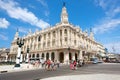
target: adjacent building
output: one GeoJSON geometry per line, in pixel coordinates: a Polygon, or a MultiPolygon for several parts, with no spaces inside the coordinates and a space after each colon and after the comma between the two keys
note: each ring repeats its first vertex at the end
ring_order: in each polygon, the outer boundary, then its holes
{"type": "Polygon", "coordinates": [[[7,62],[8,60],[8,54],[10,53],[10,49],[6,48],[0,48],[0,62],[7,62]]]}
{"type": "MultiPolygon", "coordinates": [[[[53,26],[51,27],[49,27],[43,30],[37,31],[33,33],[30,30],[28,34],[28,35],[21,37],[25,39],[24,44],[22,47],[23,61],[25,61],[27,52],[27,48],[29,48],[30,52],[29,53],[29,59],[37,59],[44,58],[46,60],[48,59],[53,60],[57,60],[61,62],[62,63],[66,63],[70,61],[71,60],[75,60],[84,59],[88,60],[92,57],[96,57],[98,53],[103,54],[105,53],[103,45],[95,41],[93,32],[91,30],[89,35],[87,31],[81,31],[83,30],[79,27],[74,25],[69,22],[67,10],[65,6],[65,4],[62,9],[61,16],[61,21],[53,26]]],[[[17,31],[15,35],[14,39],[11,44],[9,59],[15,61],[17,53],[18,46],[16,41],[19,36],[19,32],[17,31]]]]}

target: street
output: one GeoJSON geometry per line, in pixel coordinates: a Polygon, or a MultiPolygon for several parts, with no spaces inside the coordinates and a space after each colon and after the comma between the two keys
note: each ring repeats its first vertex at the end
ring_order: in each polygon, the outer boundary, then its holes
{"type": "Polygon", "coordinates": [[[86,74],[100,74],[98,73],[108,74],[119,75],[120,73],[120,64],[118,63],[102,63],[100,64],[89,64],[79,68],[76,70],[70,70],[69,66],[65,65],[66,66],[61,66],[60,68],[55,71],[47,71],[43,69],[32,70],[26,71],[17,72],[5,73],[0,74],[0,80],[37,80],[50,77],[58,76],[62,76],[65,75],[63,76],[72,75],[78,75],[79,73],[79,75],[83,74],[81,75],[86,74]]]}

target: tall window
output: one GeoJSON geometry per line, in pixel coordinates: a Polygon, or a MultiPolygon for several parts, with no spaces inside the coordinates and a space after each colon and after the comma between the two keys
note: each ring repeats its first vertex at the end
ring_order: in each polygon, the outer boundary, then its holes
{"type": "Polygon", "coordinates": [[[60,36],[62,36],[62,30],[60,30],[60,36]]]}
{"type": "Polygon", "coordinates": [[[53,33],[53,37],[55,38],[55,30],[53,33]]]}
{"type": "Polygon", "coordinates": [[[35,54],[34,55],[33,53],[32,58],[35,58],[35,54]]]}
{"type": "Polygon", "coordinates": [[[67,36],[67,30],[66,28],[64,32],[65,36],[67,36]]]}
{"type": "Polygon", "coordinates": [[[44,58],[44,53],[42,53],[42,58],[44,58]]]}
{"type": "Polygon", "coordinates": [[[38,41],[41,41],[41,36],[39,36],[38,39],[38,41]]]}
{"type": "Polygon", "coordinates": [[[44,40],[46,40],[46,34],[44,34],[44,40]]]}
{"type": "Polygon", "coordinates": [[[50,39],[50,33],[48,33],[48,39],[50,39]]]}

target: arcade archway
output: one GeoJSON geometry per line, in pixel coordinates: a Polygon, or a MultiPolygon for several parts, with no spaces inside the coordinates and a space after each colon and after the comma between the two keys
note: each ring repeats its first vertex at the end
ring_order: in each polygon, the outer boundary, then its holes
{"type": "Polygon", "coordinates": [[[46,56],[46,60],[50,59],[49,58],[49,53],[47,53],[46,56]]]}
{"type": "Polygon", "coordinates": [[[64,61],[64,53],[62,52],[60,53],[59,54],[59,59],[60,63],[63,63],[64,61]]]}
{"type": "Polygon", "coordinates": [[[72,60],[72,55],[73,54],[69,53],[69,60],[72,60]]]}
{"type": "Polygon", "coordinates": [[[53,51],[51,55],[51,60],[54,61],[55,57],[55,55],[53,51]]]}
{"type": "Polygon", "coordinates": [[[76,53],[75,53],[75,58],[76,62],[78,58],[78,54],[76,53]]]}

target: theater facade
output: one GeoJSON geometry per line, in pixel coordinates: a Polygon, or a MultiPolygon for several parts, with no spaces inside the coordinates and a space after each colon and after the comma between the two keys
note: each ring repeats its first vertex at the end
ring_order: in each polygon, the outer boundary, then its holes
{"type": "MultiPolygon", "coordinates": [[[[53,26],[51,27],[49,27],[43,30],[37,31],[33,33],[30,31],[27,35],[22,37],[25,40],[21,50],[22,50],[23,57],[22,55],[22,61],[25,61],[26,59],[27,50],[29,47],[29,59],[37,59],[44,58],[46,60],[48,59],[53,60],[57,60],[61,62],[62,63],[66,63],[70,61],[71,60],[80,60],[78,59],[84,60],[82,59],[88,60],[92,57],[97,57],[98,54],[103,54],[105,53],[103,45],[95,41],[93,31],[92,33],[92,29],[89,33],[86,31],[82,31],[81,28],[70,23],[68,19],[68,15],[67,10],[65,6],[63,6],[61,14],[61,21],[53,26]]],[[[19,36],[19,31],[17,31],[15,35],[14,39],[11,44],[10,52],[9,56],[9,60],[14,61],[16,60],[17,50],[18,50],[17,39],[19,36]]]]}

